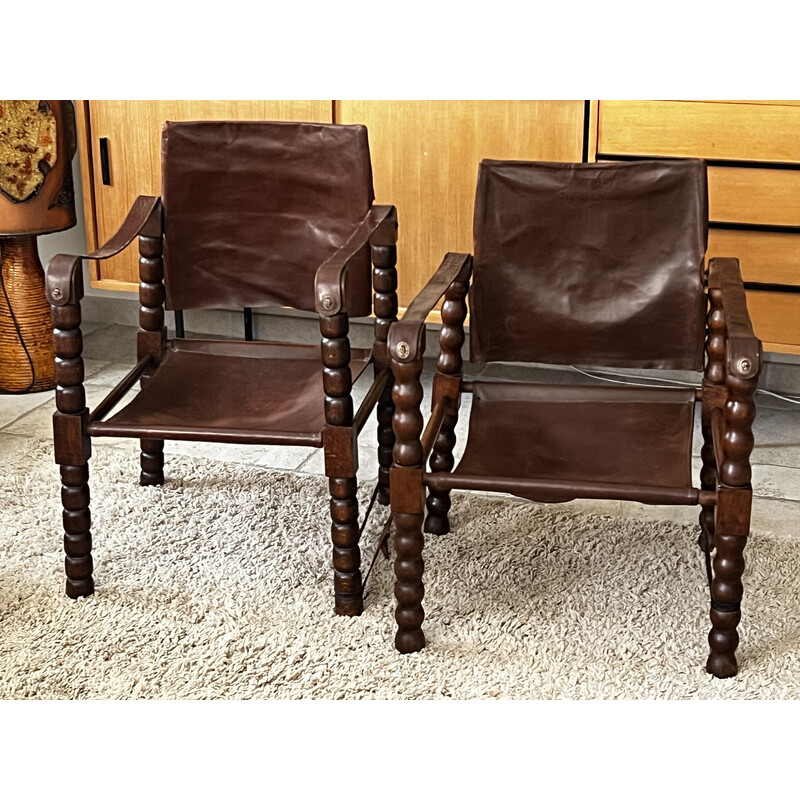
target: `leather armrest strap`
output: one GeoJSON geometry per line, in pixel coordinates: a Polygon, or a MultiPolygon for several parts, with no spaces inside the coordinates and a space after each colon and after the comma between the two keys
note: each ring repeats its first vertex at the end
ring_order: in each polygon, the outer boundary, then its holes
{"type": "Polygon", "coordinates": [[[106,260],[124,250],[139,234],[158,236],[161,230],[160,197],[139,196],[134,202],[126,218],[116,233],[103,245],[91,253],[76,255],[68,255],[60,254],[53,257],[48,264],[46,271],[45,291],[50,305],[61,306],[79,302],[83,295],[82,258],[106,260]]]}
{"type": "Polygon", "coordinates": [[[388,338],[389,350],[392,358],[404,363],[413,361],[424,352],[424,321],[437,302],[456,279],[466,280],[469,276],[472,266],[472,255],[457,253],[448,253],[435,273],[425,286],[414,299],[407,309],[401,320],[391,325],[388,338]]]}
{"type": "Polygon", "coordinates": [[[332,316],[341,312],[344,306],[346,269],[351,259],[369,242],[378,245],[395,243],[397,236],[397,225],[395,206],[385,206],[377,205],[372,207],[348,241],[319,267],[315,279],[316,311],[323,316],[332,316]]]}

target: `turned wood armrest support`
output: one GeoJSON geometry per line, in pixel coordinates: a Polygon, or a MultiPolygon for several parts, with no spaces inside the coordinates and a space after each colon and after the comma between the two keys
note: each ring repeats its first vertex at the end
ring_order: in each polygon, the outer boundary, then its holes
{"type": "Polygon", "coordinates": [[[734,258],[713,258],[709,260],[708,277],[708,290],[719,292],[727,331],[726,352],[726,372],[746,380],[756,379],[761,367],[761,342],[755,337],[746,303],[746,298],[738,260],[734,258]]]}
{"type": "Polygon", "coordinates": [[[84,294],[82,264],[82,259],[106,259],[117,254],[126,248],[138,235],[160,236],[162,228],[161,217],[161,203],[159,197],[139,196],[118,231],[100,248],[90,253],[77,255],[56,255],[50,260],[46,272],[45,292],[48,300],[52,306],[63,306],[79,303],[84,294]]]}
{"type": "Polygon", "coordinates": [[[425,345],[425,319],[441,297],[456,280],[468,280],[472,267],[472,256],[468,254],[448,253],[435,273],[409,306],[401,320],[392,324],[388,336],[389,351],[392,359],[405,365],[423,356],[425,345]]]}
{"type": "Polygon", "coordinates": [[[315,288],[316,310],[321,316],[332,316],[346,310],[345,306],[347,269],[351,260],[368,243],[375,245],[386,245],[395,244],[397,239],[397,216],[394,206],[377,205],[372,208],[348,241],[318,268],[315,278],[315,288]]]}

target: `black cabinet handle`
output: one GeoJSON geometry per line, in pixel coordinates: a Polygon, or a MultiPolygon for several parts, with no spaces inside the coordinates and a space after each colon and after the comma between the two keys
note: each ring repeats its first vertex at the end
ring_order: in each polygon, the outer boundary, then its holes
{"type": "Polygon", "coordinates": [[[102,180],[102,185],[111,186],[108,148],[108,139],[104,137],[99,138],[100,159],[102,180]]]}

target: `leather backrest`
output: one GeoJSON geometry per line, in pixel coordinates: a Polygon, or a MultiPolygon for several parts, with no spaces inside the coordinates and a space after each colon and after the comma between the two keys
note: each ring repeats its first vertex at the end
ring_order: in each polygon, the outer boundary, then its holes
{"type": "MultiPolygon", "coordinates": [[[[162,194],[165,227],[164,246],[166,308],[234,308],[282,305],[309,311],[315,310],[314,278],[318,266],[347,241],[369,210],[374,199],[367,133],[365,126],[248,121],[242,122],[165,122],[162,133],[162,194]]],[[[369,315],[371,308],[369,252],[367,247],[348,271],[348,311],[355,316],[369,315]]]]}
{"type": "Polygon", "coordinates": [[[479,170],[474,222],[474,273],[469,297],[471,357],[473,361],[510,361],[702,370],[706,306],[703,281],[708,211],[706,165],[699,159],[672,159],[616,163],[569,163],[482,161],[479,170]]]}

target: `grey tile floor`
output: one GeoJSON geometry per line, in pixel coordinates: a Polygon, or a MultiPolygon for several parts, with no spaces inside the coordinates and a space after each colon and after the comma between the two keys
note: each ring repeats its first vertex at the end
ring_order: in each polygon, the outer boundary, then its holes
{"type": "MultiPolygon", "coordinates": [[[[752,455],[754,496],[752,530],[800,537],[800,406],[760,393],[757,398],[758,414],[754,425],[755,447],[752,455]]],[[[88,323],[83,325],[87,399],[90,409],[125,375],[135,362],[135,329],[120,324],[88,323]]],[[[295,447],[244,446],[175,442],[166,442],[166,454],[197,456],[304,473],[325,474],[321,450],[295,447]]],[[[0,454],[26,438],[51,436],[51,417],[54,409],[53,392],[21,395],[0,395],[0,454]]],[[[566,505],[576,509],[645,520],[670,520],[692,523],[698,518],[696,507],[649,506],[628,502],[606,501],[574,501],[566,505]]],[[[373,433],[367,430],[360,438],[360,459],[363,476],[373,476],[377,468],[373,433]]],[[[462,453],[468,422],[470,403],[466,395],[457,430],[456,458],[462,453]]],[[[593,380],[577,373],[537,367],[524,368],[539,371],[552,381],[575,380],[593,380]]],[[[493,364],[477,371],[484,377],[515,377],[521,368],[493,364]]],[[[424,372],[423,384],[428,398],[433,365],[424,372]]],[[[116,439],[95,440],[94,447],[118,446],[116,439]]],[[[353,390],[357,402],[362,397],[366,387],[360,381],[353,390]]],[[[699,429],[695,437],[695,466],[699,468],[699,429]]]]}

